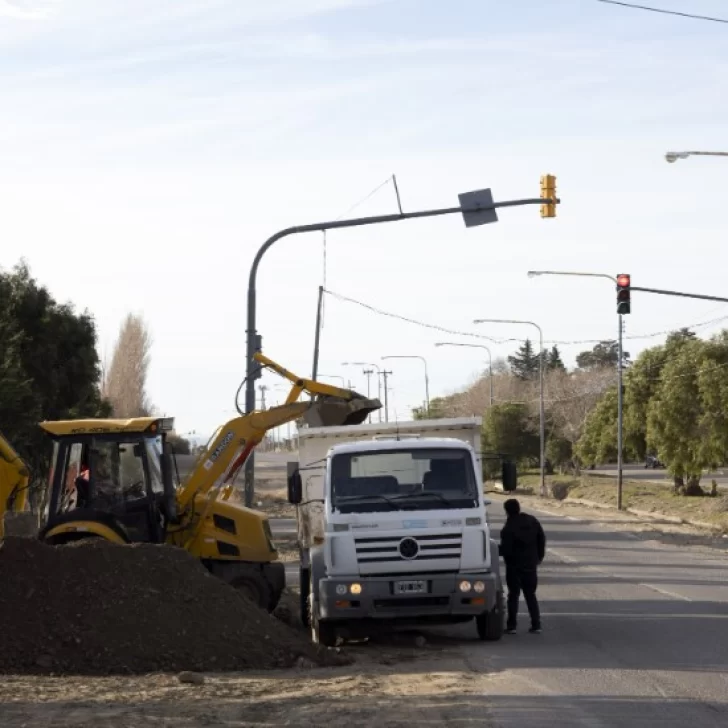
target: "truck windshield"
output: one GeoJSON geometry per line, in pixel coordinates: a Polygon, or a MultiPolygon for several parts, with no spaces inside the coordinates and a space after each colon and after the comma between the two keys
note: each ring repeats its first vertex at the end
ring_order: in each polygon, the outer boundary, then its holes
{"type": "Polygon", "coordinates": [[[380,450],[333,455],[331,467],[331,491],[332,507],[343,513],[403,510],[431,510],[475,507],[478,503],[477,485],[470,451],[456,448],[404,448],[395,450],[380,450]]]}

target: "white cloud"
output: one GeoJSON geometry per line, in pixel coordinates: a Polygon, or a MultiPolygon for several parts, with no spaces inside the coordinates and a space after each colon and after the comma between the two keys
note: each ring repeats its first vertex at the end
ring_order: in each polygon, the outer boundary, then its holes
{"type": "Polygon", "coordinates": [[[46,19],[52,16],[60,4],[62,0],[0,0],[0,17],[6,17],[23,20],[39,20],[46,19]]]}

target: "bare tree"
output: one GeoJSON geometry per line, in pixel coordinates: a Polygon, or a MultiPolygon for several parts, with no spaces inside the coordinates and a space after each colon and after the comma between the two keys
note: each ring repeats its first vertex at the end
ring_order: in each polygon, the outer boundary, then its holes
{"type": "Polygon", "coordinates": [[[587,371],[576,370],[570,373],[559,371],[550,372],[546,380],[546,395],[548,399],[547,406],[556,431],[573,446],[581,436],[588,416],[607,389],[615,383],[615,371],[603,367],[587,371]]]}
{"type": "Polygon", "coordinates": [[[111,362],[108,368],[104,365],[103,382],[103,395],[111,404],[114,416],[121,418],[126,418],[150,415],[153,408],[146,390],[146,383],[152,340],[143,318],[139,315],[129,313],[121,324],[119,335],[114,348],[111,362]]]}

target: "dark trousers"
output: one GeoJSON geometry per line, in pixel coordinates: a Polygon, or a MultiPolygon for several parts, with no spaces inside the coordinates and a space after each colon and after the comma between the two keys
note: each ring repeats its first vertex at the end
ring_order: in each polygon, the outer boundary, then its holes
{"type": "Polygon", "coordinates": [[[513,630],[516,626],[520,595],[522,591],[528,608],[532,627],[537,629],[541,627],[539,606],[536,594],[538,583],[537,569],[521,569],[510,567],[506,569],[506,583],[508,588],[507,607],[508,614],[507,621],[507,628],[513,630]]]}

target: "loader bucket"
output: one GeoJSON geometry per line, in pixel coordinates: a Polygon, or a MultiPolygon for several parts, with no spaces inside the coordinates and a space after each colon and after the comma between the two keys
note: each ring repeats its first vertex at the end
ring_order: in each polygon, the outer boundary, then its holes
{"type": "Polygon", "coordinates": [[[317,398],[303,416],[304,421],[311,427],[323,427],[357,425],[363,423],[371,412],[381,409],[382,405],[378,399],[369,399],[357,394],[352,400],[346,400],[334,397],[323,396],[317,398]]]}

